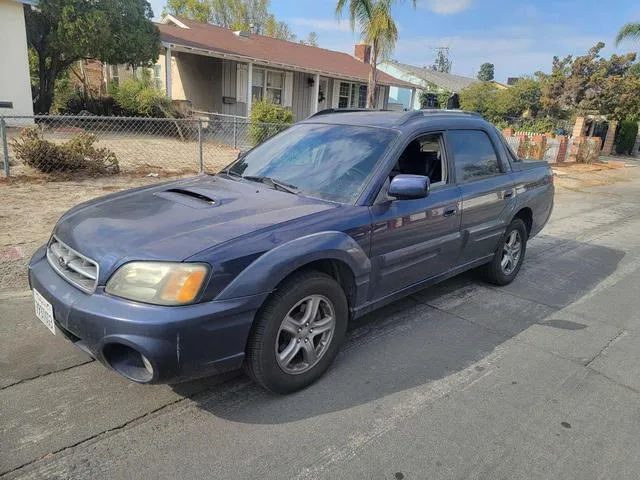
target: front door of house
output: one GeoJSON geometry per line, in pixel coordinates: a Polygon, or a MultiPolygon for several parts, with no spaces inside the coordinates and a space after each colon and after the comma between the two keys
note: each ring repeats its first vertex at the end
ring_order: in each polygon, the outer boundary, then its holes
{"type": "Polygon", "coordinates": [[[327,97],[328,91],[328,80],[325,78],[321,78],[320,80],[318,98],[318,111],[328,108],[329,101],[327,97]]]}

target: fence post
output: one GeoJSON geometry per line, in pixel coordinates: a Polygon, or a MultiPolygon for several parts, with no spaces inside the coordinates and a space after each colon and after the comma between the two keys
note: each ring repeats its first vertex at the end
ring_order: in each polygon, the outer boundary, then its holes
{"type": "Polygon", "coordinates": [[[202,126],[202,121],[200,118],[198,121],[198,160],[199,172],[200,174],[204,173],[203,154],[203,149],[202,126]]]}
{"type": "Polygon", "coordinates": [[[7,137],[8,136],[5,119],[0,117],[0,136],[2,136],[3,155],[4,167],[4,173],[7,178],[10,176],[9,163],[8,140],[7,137]]]}
{"type": "Polygon", "coordinates": [[[237,147],[237,137],[236,124],[237,118],[234,114],[233,119],[233,148],[236,149],[237,147]]]}

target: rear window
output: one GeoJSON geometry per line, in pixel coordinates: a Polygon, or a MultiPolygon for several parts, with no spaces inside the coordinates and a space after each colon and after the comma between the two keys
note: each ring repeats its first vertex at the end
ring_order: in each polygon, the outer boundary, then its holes
{"type": "MultiPolygon", "coordinates": [[[[514,152],[513,148],[507,139],[500,130],[496,127],[494,127],[499,136],[506,151],[508,159],[511,163],[515,162],[519,162],[522,160],[518,158],[517,153],[514,152]]],[[[516,138],[515,136],[511,138],[516,138]]]]}
{"type": "Polygon", "coordinates": [[[484,131],[478,130],[452,130],[447,133],[447,139],[454,157],[457,182],[464,183],[501,174],[501,170],[495,150],[488,136],[484,131]]]}

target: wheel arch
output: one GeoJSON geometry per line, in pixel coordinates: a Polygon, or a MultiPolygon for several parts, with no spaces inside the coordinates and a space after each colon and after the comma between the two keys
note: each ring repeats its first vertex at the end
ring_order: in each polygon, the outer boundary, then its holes
{"type": "Polygon", "coordinates": [[[327,274],[336,280],[343,289],[351,307],[356,306],[365,296],[370,277],[371,261],[359,244],[344,232],[331,231],[304,236],[281,245],[265,253],[255,260],[228,285],[216,298],[221,300],[259,294],[269,294],[294,273],[304,270],[314,270],[327,274]]]}
{"type": "Polygon", "coordinates": [[[527,237],[529,237],[531,233],[533,226],[533,212],[531,208],[526,206],[519,209],[513,218],[515,219],[517,218],[522,220],[525,225],[527,233],[527,237]]]}

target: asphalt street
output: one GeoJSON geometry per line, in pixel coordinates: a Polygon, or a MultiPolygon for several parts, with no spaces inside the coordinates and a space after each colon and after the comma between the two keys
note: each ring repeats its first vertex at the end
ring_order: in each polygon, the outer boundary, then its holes
{"type": "Polygon", "coordinates": [[[398,302],[354,322],[335,364],[321,381],[304,391],[284,397],[267,394],[238,373],[175,386],[141,386],[125,381],[53,334],[34,317],[32,298],[26,294],[0,297],[0,479],[224,478],[297,479],[437,479],[462,478],[495,479],[637,479],[640,467],[640,168],[629,168],[627,181],[578,189],[559,189],[553,218],[541,235],[530,242],[524,265],[515,283],[503,288],[488,286],[469,273],[398,302]]]}

